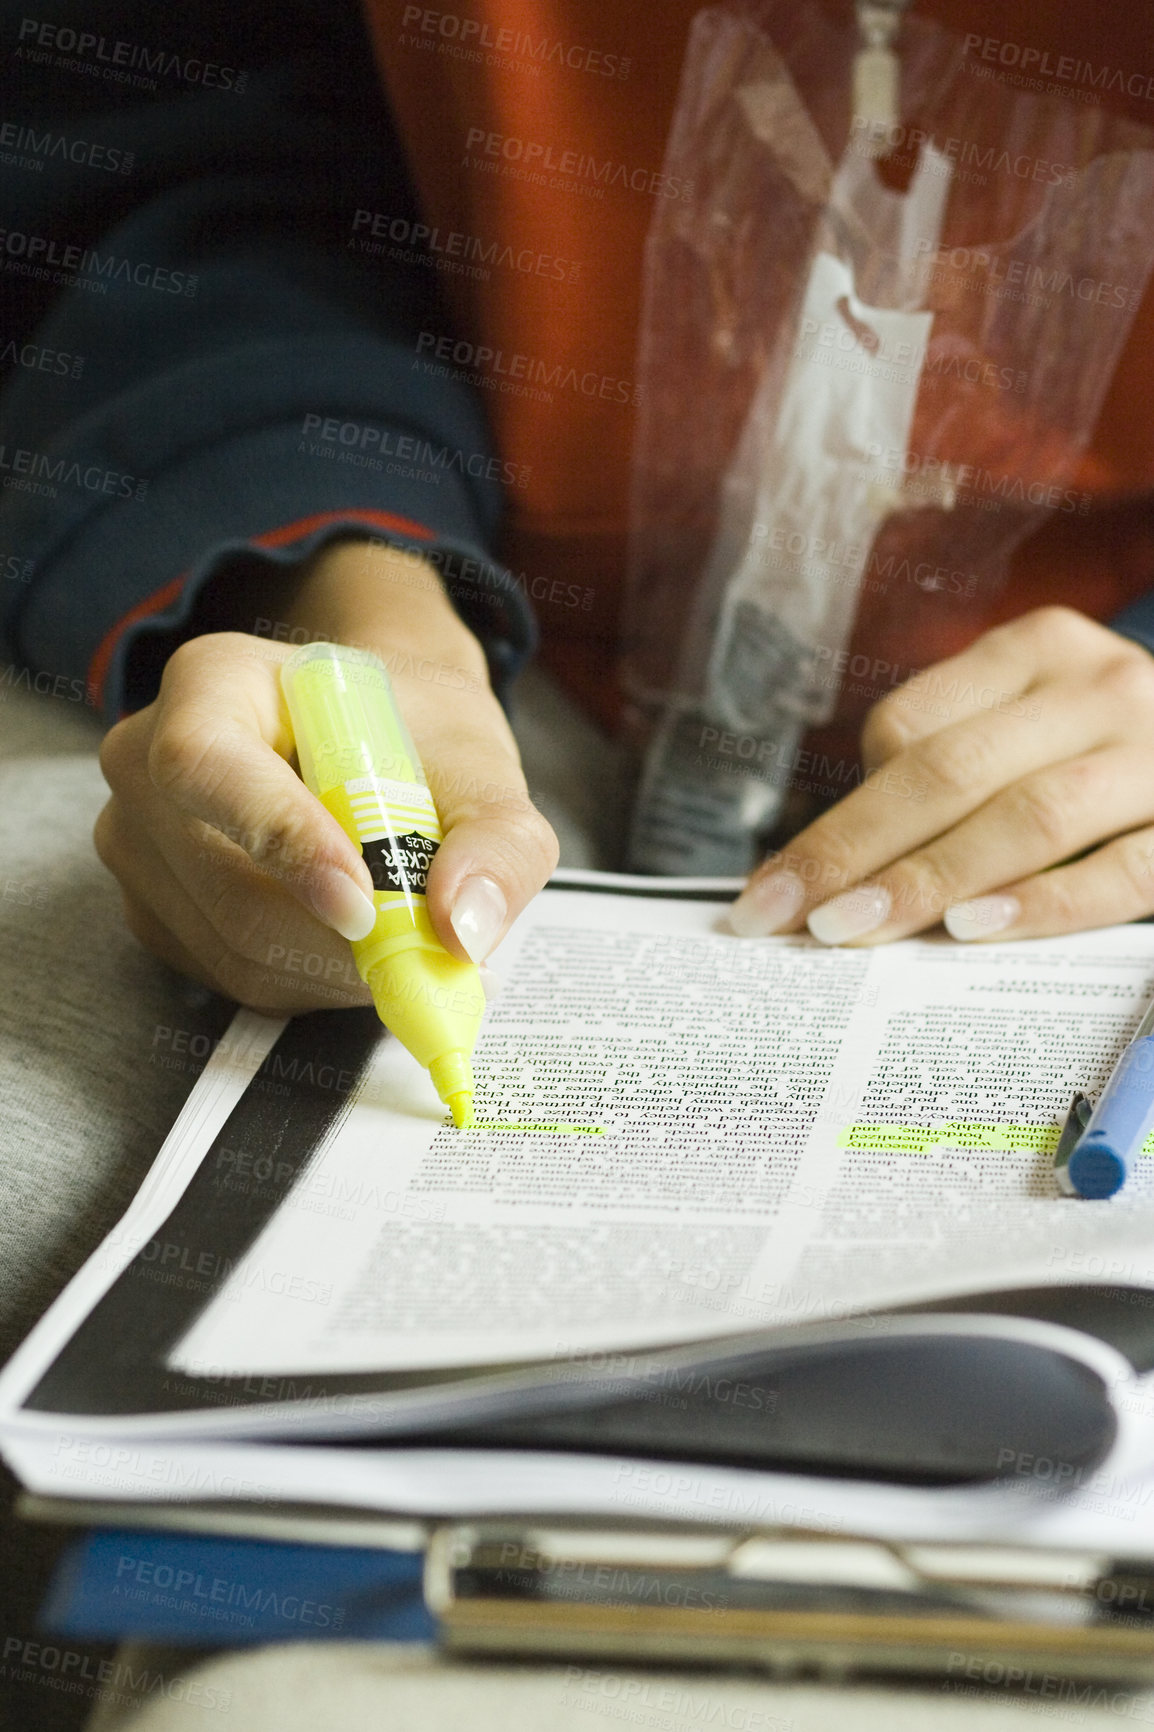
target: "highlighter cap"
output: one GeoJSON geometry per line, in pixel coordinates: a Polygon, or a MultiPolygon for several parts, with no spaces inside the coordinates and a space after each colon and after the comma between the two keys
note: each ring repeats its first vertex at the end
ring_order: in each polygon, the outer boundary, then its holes
{"type": "Polygon", "coordinates": [[[312,792],[320,796],[349,779],[373,776],[427,785],[417,752],[396,704],[388,674],[379,658],[373,652],[321,641],[301,648],[282,666],[281,681],[293,731],[301,777],[312,792]]]}

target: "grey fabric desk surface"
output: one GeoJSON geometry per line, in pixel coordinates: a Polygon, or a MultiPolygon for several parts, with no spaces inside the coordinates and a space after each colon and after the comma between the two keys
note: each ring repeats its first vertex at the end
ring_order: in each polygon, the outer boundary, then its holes
{"type": "MultiPolygon", "coordinates": [[[[82,707],[0,688],[0,1073],[4,1102],[4,1186],[0,1220],[0,1351],[6,1355],[126,1207],[196,1075],[150,1062],[172,1027],[215,1036],[226,1023],[230,1007],[171,975],[139,949],[121,924],[118,890],[91,850],[91,824],[105,796],[95,756],[100,729],[82,707]]],[[[1154,1721],[1154,1698],[1122,1693],[1109,1705],[1084,1708],[1040,1691],[1017,1697],[977,1687],[785,1685],[744,1675],[454,1663],[423,1649],[332,1645],[193,1656],[137,1650],[121,1657],[154,1686],[134,1704],[125,1700],[126,1667],[108,1699],[62,1693],[49,1675],[19,1693],[0,1676],[0,1723],[63,1732],[88,1716],[95,1732],[341,1732],[442,1732],[466,1726],[470,1732],[587,1732],[615,1723],[681,1732],[723,1727],[738,1732],[920,1732],[925,1727],[1007,1732],[1036,1725],[1039,1714],[1082,1728],[1154,1721]],[[168,1667],[166,1691],[154,1687],[160,1667],[168,1667]]],[[[602,865],[621,826],[623,775],[620,754],[576,715],[542,676],[523,685],[517,723],[531,789],[560,833],[566,865],[602,865]]],[[[8,1526],[0,1539],[7,1563],[3,1634],[35,1638],[35,1607],[26,1600],[47,1547],[45,1537],[8,1526]]]]}

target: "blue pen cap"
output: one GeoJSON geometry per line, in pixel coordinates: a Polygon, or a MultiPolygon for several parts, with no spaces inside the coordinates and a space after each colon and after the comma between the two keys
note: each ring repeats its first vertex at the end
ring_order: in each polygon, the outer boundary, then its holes
{"type": "Polygon", "coordinates": [[[1068,1162],[1067,1173],[1070,1186],[1082,1197],[1099,1199],[1114,1195],[1124,1183],[1132,1160],[1137,1157],[1154,1122],[1154,1034],[1134,1041],[1124,1052],[1068,1162]]]}
{"type": "Polygon", "coordinates": [[[1104,1134],[1096,1132],[1094,1142],[1084,1135],[1070,1157],[1067,1166],[1068,1184],[1078,1196],[1088,1199],[1103,1199],[1113,1196],[1124,1184],[1128,1169],[1126,1160],[1106,1142],[1104,1134]]]}

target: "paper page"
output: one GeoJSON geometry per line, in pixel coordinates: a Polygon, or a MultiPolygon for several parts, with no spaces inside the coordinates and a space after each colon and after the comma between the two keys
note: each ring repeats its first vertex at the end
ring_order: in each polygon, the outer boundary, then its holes
{"type": "Polygon", "coordinates": [[[346,1449],[306,1443],[290,1447],[250,1442],[129,1439],[101,1441],[67,1431],[45,1449],[43,1439],[12,1434],[5,1442],[5,1456],[25,1486],[43,1495],[166,1502],[240,1500],[259,1509],[287,1504],[474,1519],[486,1515],[550,1514],[599,1518],[617,1526],[655,1521],[757,1528],[781,1525],[831,1533],[863,1533],[894,1539],[997,1541],[1097,1548],[1120,1557],[1148,1557],[1154,1545],[1154,1478],[1135,1464],[1154,1458],[1154,1436],[1147,1379],[1147,1417],[1124,1458],[1111,1458],[1053,1496],[1053,1481],[1035,1473],[995,1484],[925,1488],[802,1474],[768,1472],[704,1463],[556,1452],[395,1447],[346,1449]]]}
{"type": "MultiPolygon", "coordinates": [[[[920,1488],[757,1471],[706,1464],[552,1452],[392,1448],[351,1450],[304,1444],[290,1448],[253,1443],[134,1440],[119,1447],[66,1436],[55,1451],[16,1435],[6,1445],[6,1457],[24,1485],[42,1495],[85,1496],[165,1502],[176,1499],[239,1500],[258,1506],[291,1503],[470,1518],[486,1515],[540,1513],[604,1518],[616,1524],[674,1521],[691,1523],[798,1526],[826,1532],[866,1531],[894,1538],[1005,1538],[1015,1525],[1044,1517],[1045,1508],[1003,1486],[920,1488]]],[[[1148,1518],[1138,1544],[1154,1532],[1154,1519],[1148,1518]]]]}
{"type": "Polygon", "coordinates": [[[807,939],[739,940],[720,931],[719,905],[552,890],[531,907],[495,960],[506,989],[489,1010],[476,1056],[478,1119],[490,1124],[587,1128],[453,1131],[420,1068],[388,1038],[350,1115],[171,1357],[174,1367],[204,1375],[416,1368],[559,1356],[718,1334],[765,1323],[808,1322],[955,1291],[1071,1280],[1154,1284],[1154,1187],[1145,1161],[1122,1195],[1106,1204],[1058,1198],[1051,1152],[1074,1087],[1098,1090],[1154,987],[1154,930],[1144,925],[1053,941],[967,948],[940,939],[869,950],[825,950],[807,939]]]}

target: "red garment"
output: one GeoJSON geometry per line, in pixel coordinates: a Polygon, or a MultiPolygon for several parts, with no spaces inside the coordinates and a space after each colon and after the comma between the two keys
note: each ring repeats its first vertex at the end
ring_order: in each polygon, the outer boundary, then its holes
{"type": "MultiPolygon", "coordinates": [[[[623,568],[642,250],[655,199],[669,194],[659,179],[689,25],[699,6],[689,0],[667,0],[659,10],[588,0],[465,0],[451,11],[365,0],[373,38],[442,267],[440,278],[466,345],[456,351],[457,365],[507,387],[534,376],[562,381],[549,403],[510,388],[485,390],[499,449],[523,482],[510,490],[506,558],[536,596],[549,662],[603,720],[620,715],[613,669],[623,568]],[[609,161],[626,171],[600,190],[590,165],[609,161]]],[[[992,611],[862,598],[851,651],[911,669],[959,649],[991,623],[1047,601],[1062,601],[1103,619],[1154,584],[1154,561],[1142,517],[1123,513],[1104,531],[1099,515],[1049,522],[1018,556],[1010,584],[992,611]]],[[[1102,8],[1092,0],[917,0],[917,11],[976,41],[973,52],[997,67],[1028,44],[1076,81],[1108,69],[1095,94],[1105,107],[1138,123],[1154,124],[1154,29],[1144,6],[1102,8]]],[[[1076,484],[1102,498],[1154,489],[1154,293],[1146,290],[1076,484]]],[[[825,744],[851,742],[871,694],[847,691],[825,744]]],[[[422,359],[451,358],[437,331],[423,339],[422,359]]],[[[848,0],[829,9],[848,23],[848,0]]]]}

